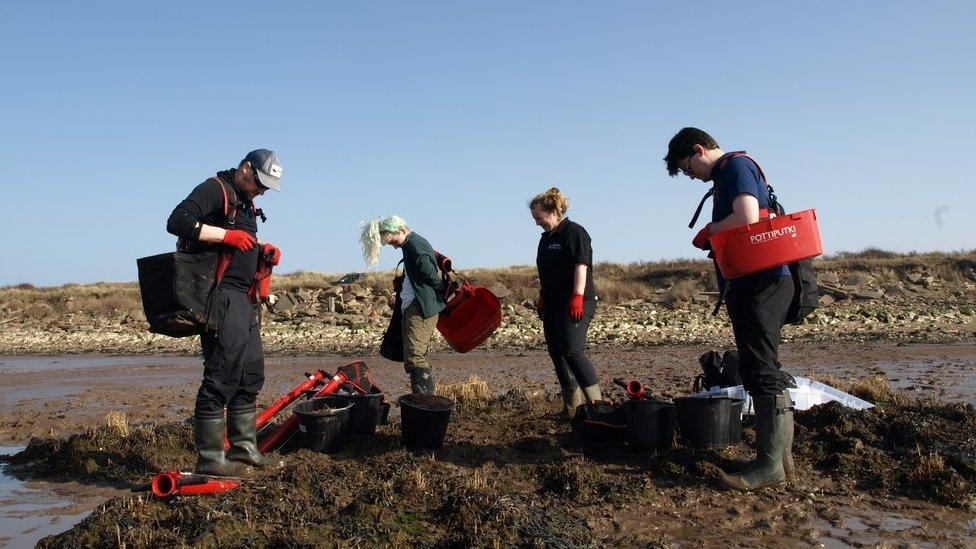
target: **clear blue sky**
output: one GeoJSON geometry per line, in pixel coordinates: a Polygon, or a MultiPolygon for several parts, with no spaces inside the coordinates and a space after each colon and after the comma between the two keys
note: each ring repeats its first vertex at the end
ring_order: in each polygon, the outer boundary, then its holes
{"type": "MultiPolygon", "coordinates": [[[[462,268],[533,263],[538,234],[525,205],[530,197],[556,184],[573,200],[570,216],[590,230],[596,261],[631,261],[695,256],[687,223],[705,184],[667,176],[662,160],[669,137],[686,124],[709,130],[726,150],[747,149],[761,160],[782,201],[791,209],[818,208],[827,252],[877,247],[901,251],[972,249],[976,227],[969,154],[976,145],[976,41],[976,5],[971,2],[519,2],[0,2],[0,164],[5,196],[0,224],[5,239],[0,284],[135,280],[135,258],[170,250],[176,240],[164,231],[168,213],[200,180],[236,164],[250,148],[275,148],[284,166],[283,191],[258,200],[270,215],[259,236],[283,248],[282,270],[345,272],[364,269],[357,241],[360,220],[396,212],[462,268]],[[939,229],[934,211],[948,206],[939,229]]],[[[379,268],[392,268],[400,252],[385,248],[379,268]]]]}

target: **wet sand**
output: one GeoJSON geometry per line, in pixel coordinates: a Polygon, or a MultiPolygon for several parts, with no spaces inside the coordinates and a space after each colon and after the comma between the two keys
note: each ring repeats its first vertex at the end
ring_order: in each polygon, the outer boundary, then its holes
{"type": "MultiPolygon", "coordinates": [[[[66,436],[102,423],[108,411],[125,411],[132,425],[173,421],[190,416],[202,369],[199,357],[117,357],[78,355],[58,357],[0,357],[0,444],[24,444],[32,436],[66,436]]],[[[781,358],[788,372],[798,376],[811,377],[829,375],[847,380],[875,375],[884,376],[894,388],[904,390],[920,398],[976,403],[976,345],[970,342],[950,345],[877,343],[843,344],[804,343],[784,345],[781,358]]],[[[615,398],[623,397],[611,383],[613,377],[640,379],[657,396],[669,398],[689,393],[694,376],[701,372],[696,357],[710,349],[702,345],[627,349],[593,349],[589,352],[598,370],[604,392],[615,398]]],[[[433,354],[429,359],[439,383],[454,383],[479,375],[498,395],[516,386],[555,393],[558,389],[548,356],[539,350],[514,353],[485,352],[433,354]]],[[[409,392],[402,365],[377,356],[268,357],[265,384],[258,404],[269,404],[302,380],[303,373],[320,368],[333,373],[336,367],[352,359],[365,359],[377,384],[393,396],[409,392]]]]}
{"type": "MultiPolygon", "coordinates": [[[[687,540],[709,544],[728,543],[727,533],[738,531],[739,541],[769,539],[832,547],[872,545],[887,542],[921,546],[972,545],[976,539],[976,514],[924,501],[867,492],[821,476],[810,468],[788,488],[778,488],[767,495],[748,494],[735,496],[698,486],[661,488],[660,507],[593,505],[590,521],[595,539],[618,539],[629,531],[676,543],[687,540]]],[[[108,411],[125,411],[131,425],[168,423],[189,417],[202,368],[199,358],[72,356],[64,357],[0,357],[0,411],[0,439],[8,444],[24,444],[32,436],[66,436],[103,423],[108,411]]],[[[904,345],[888,343],[842,344],[797,343],[784,345],[782,359],[789,372],[804,377],[832,376],[847,380],[877,375],[917,397],[945,401],[976,403],[976,345],[970,343],[947,345],[904,345]]],[[[591,349],[590,354],[599,371],[604,393],[618,400],[624,396],[610,381],[615,376],[643,381],[656,396],[670,398],[690,392],[692,380],[699,371],[697,356],[710,349],[701,345],[628,349],[591,349]]],[[[554,396],[558,390],[547,354],[539,351],[431,355],[430,360],[440,383],[460,382],[476,375],[487,381],[496,395],[517,387],[554,396]]],[[[376,383],[394,397],[409,391],[402,365],[375,356],[355,357],[326,356],[322,357],[270,357],[267,361],[267,381],[259,403],[266,405],[301,381],[304,372],[320,368],[330,372],[346,361],[361,358],[367,361],[376,383]]],[[[29,518],[42,523],[47,534],[68,528],[113,491],[105,486],[45,483],[34,485],[58,500],[40,516],[29,518]]],[[[17,505],[40,503],[43,498],[26,496],[22,489],[0,502],[0,516],[17,516],[17,505]]],[[[32,526],[0,526],[0,544],[15,544],[16,536],[36,534],[32,526]]],[[[554,424],[542,436],[569,428],[564,424],[554,424]]]]}

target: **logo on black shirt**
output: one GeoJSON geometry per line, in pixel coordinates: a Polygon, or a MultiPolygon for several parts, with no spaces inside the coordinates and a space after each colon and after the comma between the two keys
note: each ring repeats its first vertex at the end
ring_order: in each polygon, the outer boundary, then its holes
{"type": "Polygon", "coordinates": [[[561,244],[559,243],[550,243],[547,249],[552,250],[561,250],[562,248],[561,244]]]}

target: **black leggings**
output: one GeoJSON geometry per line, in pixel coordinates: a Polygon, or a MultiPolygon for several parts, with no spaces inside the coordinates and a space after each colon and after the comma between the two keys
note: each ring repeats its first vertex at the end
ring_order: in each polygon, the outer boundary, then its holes
{"type": "Polygon", "coordinates": [[[796,386],[792,376],[782,370],[778,357],[778,347],[787,312],[793,298],[794,288],[791,277],[768,277],[758,276],[730,281],[725,300],[732,325],[740,360],[740,372],[746,391],[753,396],[765,396],[779,394],[786,388],[796,386]]]}
{"type": "Polygon", "coordinates": [[[594,366],[585,354],[584,349],[588,327],[596,308],[596,301],[590,300],[584,302],[584,314],[580,323],[573,323],[568,315],[568,303],[558,303],[553,306],[545,306],[543,312],[543,320],[544,334],[548,351],[555,367],[556,374],[561,387],[565,389],[573,389],[577,387],[587,387],[596,384],[598,380],[594,366]]]}

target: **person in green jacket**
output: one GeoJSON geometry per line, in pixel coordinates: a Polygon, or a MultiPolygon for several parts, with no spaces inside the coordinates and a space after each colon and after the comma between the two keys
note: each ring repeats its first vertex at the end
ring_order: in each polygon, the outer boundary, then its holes
{"type": "Polygon", "coordinates": [[[431,368],[426,358],[430,342],[436,328],[439,313],[445,308],[445,288],[437,261],[437,254],[426,239],[411,230],[404,219],[396,215],[370,221],[365,224],[361,238],[366,263],[371,267],[377,263],[380,248],[384,245],[390,245],[401,250],[403,254],[404,280],[400,294],[401,300],[404,367],[410,378],[412,394],[434,394],[435,386],[431,368]]]}

